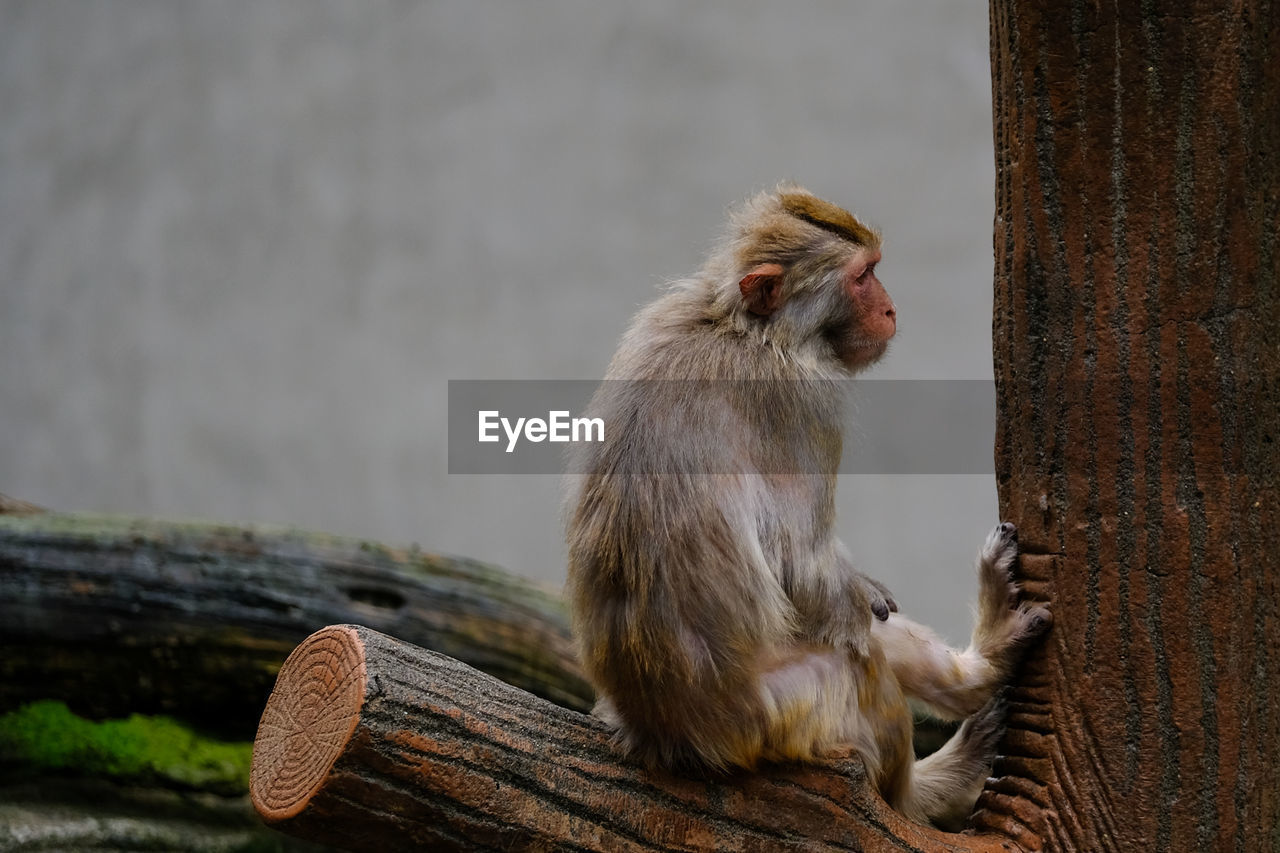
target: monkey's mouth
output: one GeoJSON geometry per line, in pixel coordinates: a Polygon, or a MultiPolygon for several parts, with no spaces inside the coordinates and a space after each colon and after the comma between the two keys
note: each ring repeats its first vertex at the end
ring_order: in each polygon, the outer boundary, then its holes
{"type": "Polygon", "coordinates": [[[889,341],[865,341],[856,340],[846,341],[841,358],[848,366],[865,366],[879,360],[886,353],[889,346],[889,341]]]}
{"type": "Polygon", "coordinates": [[[823,329],[823,336],[836,358],[849,368],[856,368],[866,366],[880,359],[887,351],[890,340],[870,340],[855,333],[848,324],[830,325],[823,329]]]}

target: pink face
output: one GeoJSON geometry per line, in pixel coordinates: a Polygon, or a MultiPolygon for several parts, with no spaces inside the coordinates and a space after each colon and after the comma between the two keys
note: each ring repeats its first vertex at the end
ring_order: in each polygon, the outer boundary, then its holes
{"type": "Polygon", "coordinates": [[[850,325],[842,341],[838,342],[839,355],[849,368],[865,367],[882,356],[896,331],[896,308],[875,273],[876,264],[882,259],[880,249],[869,249],[858,253],[847,265],[845,271],[844,287],[852,306],[852,315],[850,325]]]}

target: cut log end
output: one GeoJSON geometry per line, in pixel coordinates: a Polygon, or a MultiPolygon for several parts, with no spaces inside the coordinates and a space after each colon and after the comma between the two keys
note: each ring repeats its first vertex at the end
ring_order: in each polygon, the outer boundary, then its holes
{"type": "Polygon", "coordinates": [[[250,778],[250,794],[254,806],[267,823],[279,822],[296,816],[319,790],[356,728],[365,699],[366,675],[364,647],[355,629],[345,626],[334,626],[318,631],[296,648],[284,663],[264,711],[254,749],[250,778]]]}

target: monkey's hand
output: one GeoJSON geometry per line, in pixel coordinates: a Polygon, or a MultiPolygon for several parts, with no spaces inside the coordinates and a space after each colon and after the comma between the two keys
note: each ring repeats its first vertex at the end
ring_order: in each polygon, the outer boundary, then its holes
{"type": "Polygon", "coordinates": [[[979,554],[979,616],[974,639],[984,656],[1007,661],[1017,656],[1018,652],[1032,641],[1041,636],[1053,625],[1052,613],[1042,604],[1026,600],[1014,578],[1013,569],[1018,553],[1017,529],[1013,524],[1006,522],[996,526],[988,536],[979,554]]]}
{"type": "Polygon", "coordinates": [[[886,621],[891,612],[898,612],[898,605],[891,592],[883,583],[860,572],[854,567],[852,557],[846,546],[842,542],[836,541],[837,570],[842,580],[842,584],[848,588],[848,600],[844,603],[857,609],[860,601],[865,604],[879,621],[886,621]]]}
{"type": "Polygon", "coordinates": [[[862,584],[872,612],[879,621],[887,621],[890,612],[898,612],[898,605],[892,594],[884,584],[877,580],[854,570],[854,581],[862,584]]]}
{"type": "Polygon", "coordinates": [[[893,596],[884,585],[856,570],[846,547],[836,539],[834,545],[833,562],[819,567],[817,571],[796,575],[786,591],[799,616],[803,632],[813,641],[827,645],[847,648],[864,655],[869,647],[872,618],[884,621],[899,608],[893,596]]]}

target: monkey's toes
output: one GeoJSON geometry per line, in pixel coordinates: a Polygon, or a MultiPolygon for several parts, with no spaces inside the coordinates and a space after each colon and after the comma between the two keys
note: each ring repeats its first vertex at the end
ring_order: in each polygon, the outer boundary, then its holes
{"type": "Polygon", "coordinates": [[[1010,688],[1006,685],[997,690],[985,705],[962,723],[962,741],[980,755],[985,756],[994,752],[999,741],[1005,730],[1009,707],[1010,688]]]}

